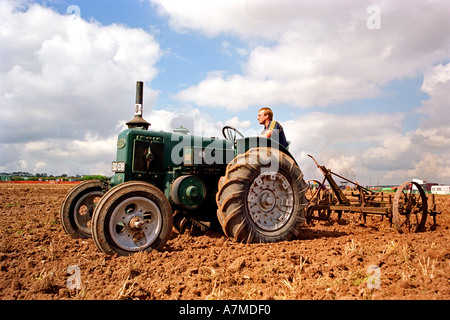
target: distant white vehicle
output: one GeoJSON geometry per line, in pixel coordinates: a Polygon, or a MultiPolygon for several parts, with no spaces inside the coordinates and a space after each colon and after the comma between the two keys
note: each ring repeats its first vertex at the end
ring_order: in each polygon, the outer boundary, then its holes
{"type": "Polygon", "coordinates": [[[450,186],[435,185],[437,186],[431,186],[431,193],[434,194],[450,195],[450,186]]]}

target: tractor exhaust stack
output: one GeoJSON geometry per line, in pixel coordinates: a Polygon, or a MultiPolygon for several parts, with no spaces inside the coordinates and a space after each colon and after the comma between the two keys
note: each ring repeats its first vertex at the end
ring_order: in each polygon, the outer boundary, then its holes
{"type": "Polygon", "coordinates": [[[138,81],[136,85],[136,93],[135,112],[135,116],[133,119],[126,123],[126,124],[130,130],[132,128],[143,127],[146,131],[150,125],[147,121],[142,118],[143,110],[143,91],[144,85],[142,81],[138,81]]]}

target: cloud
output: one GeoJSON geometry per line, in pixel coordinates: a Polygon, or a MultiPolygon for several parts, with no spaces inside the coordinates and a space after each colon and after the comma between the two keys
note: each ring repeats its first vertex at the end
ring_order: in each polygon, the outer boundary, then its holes
{"type": "Polygon", "coordinates": [[[225,119],[224,121],[215,121],[207,114],[198,109],[189,108],[182,111],[157,110],[153,110],[144,117],[147,120],[152,123],[150,129],[152,130],[170,132],[182,126],[189,131],[190,134],[206,137],[216,137],[223,138],[222,133],[222,128],[225,126],[231,126],[236,128],[246,136],[251,136],[256,135],[256,132],[250,128],[250,121],[246,120],[241,121],[235,116],[229,119],[225,119]]]}
{"type": "MultiPolygon", "coordinates": [[[[50,133],[70,137],[82,135],[86,127],[93,128],[97,126],[99,131],[110,134],[112,130],[107,126],[115,119],[123,117],[127,111],[124,107],[131,102],[126,98],[133,97],[133,83],[137,80],[151,81],[156,75],[156,70],[153,65],[159,59],[160,51],[159,46],[150,35],[141,30],[128,28],[116,25],[102,26],[94,22],[88,22],[77,17],[60,15],[51,10],[34,4],[26,11],[15,11],[14,7],[3,4],[1,8],[1,25],[8,31],[1,34],[3,62],[1,68],[1,100],[5,115],[1,121],[1,138],[3,143],[15,139],[19,141],[47,138],[50,133]],[[21,114],[20,121],[28,126],[18,125],[18,114],[21,114]]],[[[156,97],[156,92],[147,91],[146,101],[153,102],[156,97]]]]}
{"type": "Polygon", "coordinates": [[[40,172],[41,168],[45,168],[47,165],[46,163],[41,161],[41,162],[36,163],[34,168],[33,171],[35,173],[36,173],[40,172]]]}
{"type": "Polygon", "coordinates": [[[341,115],[319,112],[313,112],[292,120],[283,123],[288,140],[293,140],[290,150],[299,163],[308,179],[317,178],[321,175],[311,160],[307,157],[308,153],[314,156],[319,162],[335,172],[348,177],[355,176],[360,183],[375,183],[379,180],[383,184],[396,184],[417,178],[431,182],[450,183],[450,133],[448,126],[450,119],[447,98],[450,87],[450,77],[448,73],[450,69],[450,63],[444,65],[440,64],[431,68],[425,73],[422,88],[429,96],[428,100],[423,101],[417,112],[427,115],[417,129],[405,132],[404,129],[407,113],[353,114],[345,114],[341,115]]]}
{"type": "Polygon", "coordinates": [[[316,167],[314,163],[307,155],[311,154],[318,162],[337,173],[352,179],[357,176],[360,182],[363,178],[366,184],[370,178],[370,172],[374,170],[386,170],[392,167],[392,159],[394,154],[390,148],[400,144],[398,139],[405,139],[399,134],[404,120],[404,114],[373,113],[363,114],[346,114],[340,115],[321,112],[313,112],[300,117],[283,123],[287,139],[291,141],[290,151],[299,164],[307,179],[316,179],[321,177],[321,173],[316,167]]]}
{"type": "Polygon", "coordinates": [[[111,175],[110,168],[111,161],[114,161],[116,150],[116,136],[102,138],[98,134],[88,133],[84,138],[70,141],[66,139],[52,138],[35,141],[7,144],[7,150],[15,157],[9,161],[4,161],[2,155],[2,164],[0,168],[2,172],[27,171],[31,173],[46,173],[55,175],[64,174],[94,174],[111,175]]]}
{"type": "MultiPolygon", "coordinates": [[[[450,110],[448,102],[448,94],[450,91],[450,63],[445,64],[439,64],[428,69],[424,76],[424,81],[421,90],[433,98],[423,102],[422,106],[415,111],[428,117],[422,126],[429,130],[439,130],[444,135],[449,136],[450,130],[448,126],[450,115],[450,110]]],[[[436,134],[440,135],[437,131],[436,134]]]]}
{"type": "Polygon", "coordinates": [[[154,0],[162,14],[167,15],[175,30],[194,30],[210,36],[225,35],[246,39],[250,44],[249,55],[241,74],[211,74],[202,81],[179,92],[176,96],[179,100],[199,105],[237,110],[260,104],[285,104],[298,107],[317,107],[359,99],[378,97],[383,94],[383,88],[393,80],[415,77],[436,62],[447,58],[450,47],[450,35],[445,30],[450,30],[450,4],[446,1],[425,2],[421,1],[380,1],[376,4],[380,9],[380,30],[367,29],[367,20],[371,16],[366,12],[370,3],[358,1],[343,1],[335,2],[282,0],[274,2],[257,0],[241,1],[166,1],[154,0]]]}
{"type": "Polygon", "coordinates": [[[175,111],[163,110],[153,110],[145,118],[152,124],[150,128],[152,130],[171,132],[181,126],[188,130],[190,134],[201,136],[217,137],[221,129],[221,123],[213,121],[209,115],[202,112],[198,109],[186,108],[183,111],[179,110],[175,111]]]}
{"type": "MultiPolygon", "coordinates": [[[[97,150],[106,150],[100,146],[104,143],[111,143],[118,131],[114,125],[118,119],[131,119],[134,101],[135,81],[140,80],[145,81],[145,101],[150,110],[159,93],[148,86],[159,72],[155,66],[162,54],[159,45],[150,34],[142,30],[115,24],[104,26],[95,21],[86,21],[74,15],[61,15],[51,9],[24,1],[1,1],[0,6],[0,35],[1,51],[0,74],[0,106],[1,110],[0,125],[0,141],[3,149],[15,150],[16,157],[0,155],[0,167],[13,171],[21,162],[17,160],[26,161],[28,169],[45,170],[49,173],[60,174],[63,169],[69,171],[75,161],[58,155],[63,154],[83,162],[92,159],[83,167],[75,165],[77,172],[65,173],[86,173],[99,168],[94,165],[97,150]]],[[[115,156],[110,150],[102,156],[109,161],[115,156]]]]}
{"type": "Polygon", "coordinates": [[[318,172],[306,153],[316,155],[323,164],[333,166],[366,182],[381,179],[383,183],[398,183],[414,178],[444,182],[449,177],[443,170],[449,167],[448,147],[450,139],[448,97],[450,90],[450,64],[444,64],[450,57],[450,3],[446,1],[388,1],[366,2],[349,0],[336,2],[322,1],[259,0],[210,2],[206,1],[190,1],[180,6],[181,1],[152,0],[176,30],[184,32],[198,32],[210,37],[221,37],[226,49],[233,46],[234,39],[248,43],[246,59],[239,74],[211,70],[203,80],[178,92],[175,96],[179,101],[203,107],[222,108],[235,112],[261,105],[297,107],[312,111],[283,124],[289,140],[293,140],[290,149],[306,173],[313,175],[318,172]],[[364,114],[352,109],[348,115],[338,109],[346,103],[389,96],[392,82],[423,77],[423,85],[421,90],[429,96],[419,107],[415,105],[389,112],[364,114]],[[379,29],[368,29],[367,21],[373,13],[366,10],[373,4],[380,9],[379,29]],[[411,117],[419,124],[411,130],[411,117]],[[221,15],[218,19],[207,19],[221,15]]]}
{"type": "Polygon", "coordinates": [[[211,1],[207,0],[185,1],[180,0],[174,1],[151,0],[158,10],[161,15],[168,16],[170,25],[179,32],[187,32],[193,30],[198,31],[210,37],[216,36],[224,32],[239,34],[253,35],[255,33],[259,33],[260,28],[266,25],[266,22],[255,20],[249,16],[242,1],[236,0],[221,0],[211,1]]]}
{"type": "Polygon", "coordinates": [[[315,35],[308,32],[317,27],[332,31],[336,29],[335,25],[343,21],[347,21],[362,12],[363,16],[360,22],[365,24],[367,4],[354,0],[336,3],[327,1],[314,1],[280,0],[274,2],[270,0],[219,0],[215,1],[203,0],[193,0],[188,2],[181,0],[166,1],[162,0],[148,0],[156,6],[160,14],[169,18],[170,25],[179,32],[185,33],[191,31],[199,32],[207,36],[212,37],[224,34],[231,34],[248,40],[255,39],[275,40],[287,30],[304,28],[305,34],[315,35]],[[326,24],[317,21],[321,19],[327,20],[326,24]]]}

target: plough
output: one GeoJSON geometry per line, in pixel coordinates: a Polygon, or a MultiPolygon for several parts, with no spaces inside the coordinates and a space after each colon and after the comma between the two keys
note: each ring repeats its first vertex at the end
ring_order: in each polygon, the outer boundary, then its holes
{"type": "Polygon", "coordinates": [[[377,192],[369,189],[334,172],[322,165],[319,165],[311,155],[307,155],[313,160],[324,176],[322,182],[315,180],[309,180],[306,182],[310,191],[308,196],[310,203],[307,209],[306,216],[307,222],[310,223],[314,220],[322,220],[326,221],[331,219],[331,213],[335,212],[340,220],[343,213],[360,213],[365,223],[367,215],[380,215],[382,219],[386,217],[390,225],[394,225],[396,229],[399,233],[410,232],[419,232],[436,228],[436,215],[439,214],[436,210],[435,195],[431,195],[431,200],[428,204],[428,197],[420,184],[413,181],[408,181],[401,184],[397,189],[395,194],[391,193],[377,192]],[[351,184],[352,186],[349,191],[345,191],[340,188],[333,178],[333,175],[351,184]],[[433,224],[427,227],[427,216],[433,217],[433,224]],[[329,188],[324,185],[327,181],[329,188]]]}

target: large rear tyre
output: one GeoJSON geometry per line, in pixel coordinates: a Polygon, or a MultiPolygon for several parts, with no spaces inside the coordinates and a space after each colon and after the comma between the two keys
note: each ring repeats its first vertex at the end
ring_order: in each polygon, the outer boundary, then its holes
{"type": "Polygon", "coordinates": [[[100,250],[108,254],[129,255],[141,251],[146,251],[159,250],[163,248],[169,238],[173,225],[173,219],[172,210],[169,202],[163,193],[156,187],[148,183],[137,181],[132,181],[123,183],[107,192],[101,200],[94,213],[92,228],[94,242],[100,250]]]}
{"type": "Polygon", "coordinates": [[[217,213],[218,219],[226,236],[240,242],[254,243],[263,242],[275,242],[289,240],[298,235],[301,226],[305,221],[305,212],[309,202],[306,197],[307,186],[303,179],[303,174],[292,158],[276,149],[270,148],[254,148],[243,154],[238,156],[228,164],[225,175],[220,179],[216,199],[218,207],[217,213]]]}
{"type": "Polygon", "coordinates": [[[99,181],[86,181],[81,183],[72,189],[70,191],[66,196],[60,208],[60,220],[64,230],[68,234],[73,238],[92,238],[91,225],[91,221],[95,207],[107,189],[106,183],[99,181]]]}

